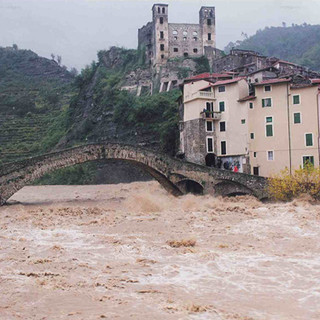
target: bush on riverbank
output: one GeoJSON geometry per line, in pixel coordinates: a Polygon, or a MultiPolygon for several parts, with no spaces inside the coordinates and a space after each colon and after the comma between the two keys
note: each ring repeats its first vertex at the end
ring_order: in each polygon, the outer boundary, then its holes
{"type": "Polygon", "coordinates": [[[268,190],[270,197],[276,200],[285,201],[291,200],[304,194],[310,195],[313,199],[320,200],[320,168],[316,168],[310,163],[306,163],[304,167],[294,171],[294,172],[291,176],[287,168],[279,174],[269,178],[268,185],[268,190]]]}

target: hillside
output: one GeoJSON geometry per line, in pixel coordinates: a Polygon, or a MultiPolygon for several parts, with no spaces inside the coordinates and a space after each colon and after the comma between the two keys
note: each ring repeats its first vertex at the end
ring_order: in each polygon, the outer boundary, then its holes
{"type": "Polygon", "coordinates": [[[54,146],[65,133],[65,121],[69,104],[70,97],[76,92],[72,84],[75,78],[63,67],[62,67],[55,61],[40,57],[30,50],[19,50],[16,46],[4,48],[0,47],[0,158],[2,162],[5,162],[44,152],[51,150],[54,146]]]}
{"type": "Polygon", "coordinates": [[[235,43],[229,43],[225,50],[228,51],[233,47],[241,49],[245,49],[257,51],[267,56],[273,56],[308,67],[316,71],[320,71],[320,25],[310,25],[305,24],[301,25],[294,25],[290,27],[267,27],[263,30],[258,30],[256,34],[242,41],[238,41],[235,43]]]}

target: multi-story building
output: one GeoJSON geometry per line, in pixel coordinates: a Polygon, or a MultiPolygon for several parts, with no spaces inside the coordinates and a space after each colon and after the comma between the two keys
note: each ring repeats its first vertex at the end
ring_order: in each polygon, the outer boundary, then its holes
{"type": "Polygon", "coordinates": [[[184,99],[183,116],[180,126],[180,139],[181,151],[185,156],[186,160],[193,162],[210,166],[216,166],[220,168],[230,169],[236,167],[239,172],[249,172],[247,146],[248,136],[248,111],[245,104],[241,102],[241,99],[247,97],[249,93],[249,88],[245,79],[240,77],[226,80],[219,80],[213,83],[205,80],[196,81],[192,81],[192,77],[184,86],[183,95],[184,99]]]}
{"type": "Polygon", "coordinates": [[[165,64],[169,58],[182,57],[199,57],[205,55],[210,56],[214,55],[216,43],[215,40],[215,7],[201,7],[199,14],[199,24],[173,23],[168,22],[168,4],[154,4],[152,8],[153,20],[138,30],[138,48],[145,49],[146,55],[151,65],[153,66],[165,64]]]}
{"type": "Polygon", "coordinates": [[[298,168],[308,161],[319,167],[320,97],[319,88],[320,80],[316,79],[309,80],[309,83],[299,85],[292,83],[290,78],[277,78],[254,83],[253,88],[246,78],[241,77],[213,82],[203,79],[199,76],[185,82],[183,92],[183,118],[180,125],[180,148],[186,160],[196,163],[268,177],[286,168],[292,171],[298,168]]]}
{"type": "Polygon", "coordinates": [[[316,166],[319,166],[319,118],[320,98],[317,80],[311,80],[310,84],[300,85],[295,85],[291,83],[290,79],[272,79],[255,84],[255,99],[250,102],[248,115],[249,131],[249,149],[251,168],[252,174],[267,176],[277,173],[287,167],[290,172],[304,165],[305,161],[309,161],[316,166]]]}

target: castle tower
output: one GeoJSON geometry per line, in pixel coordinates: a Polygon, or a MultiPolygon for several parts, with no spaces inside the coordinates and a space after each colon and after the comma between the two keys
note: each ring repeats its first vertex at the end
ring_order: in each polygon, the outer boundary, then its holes
{"type": "Polygon", "coordinates": [[[216,47],[216,43],[215,22],[215,7],[201,7],[199,14],[199,19],[200,27],[202,31],[202,35],[203,51],[204,53],[206,47],[210,47],[214,48],[216,47]]]}
{"type": "Polygon", "coordinates": [[[168,4],[154,4],[152,8],[153,14],[153,29],[154,27],[153,33],[154,37],[153,54],[153,65],[161,64],[165,64],[169,56],[169,37],[168,28],[169,30],[168,21],[168,4]]]}

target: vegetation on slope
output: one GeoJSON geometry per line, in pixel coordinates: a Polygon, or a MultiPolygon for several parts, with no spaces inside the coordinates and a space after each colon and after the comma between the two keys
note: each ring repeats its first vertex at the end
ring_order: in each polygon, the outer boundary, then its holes
{"type": "Polygon", "coordinates": [[[181,92],[177,90],[167,93],[156,94],[151,96],[142,96],[138,97],[126,91],[121,91],[121,84],[128,71],[146,67],[138,50],[132,50],[118,49],[118,55],[117,64],[111,68],[107,68],[108,62],[108,55],[104,52],[98,52],[99,62],[86,67],[77,78],[76,81],[81,93],[73,100],[70,106],[68,121],[70,128],[67,137],[67,144],[75,144],[106,139],[108,140],[136,144],[145,144],[149,147],[154,147],[167,153],[174,154],[177,148],[178,122],[178,109],[177,100],[181,92]]]}
{"type": "Polygon", "coordinates": [[[75,90],[72,84],[74,78],[65,68],[60,66],[57,62],[40,57],[30,50],[19,50],[16,46],[0,49],[0,161],[5,162],[14,160],[39,153],[47,152],[53,148],[66,131],[66,117],[70,98],[75,90]]]}
{"type": "Polygon", "coordinates": [[[228,51],[233,47],[237,48],[257,51],[268,56],[273,56],[308,67],[316,71],[320,71],[320,25],[313,25],[303,24],[301,25],[293,25],[290,27],[282,26],[284,27],[267,27],[263,30],[258,30],[255,35],[246,38],[245,40],[234,43],[229,43],[225,50],[228,51]]]}

